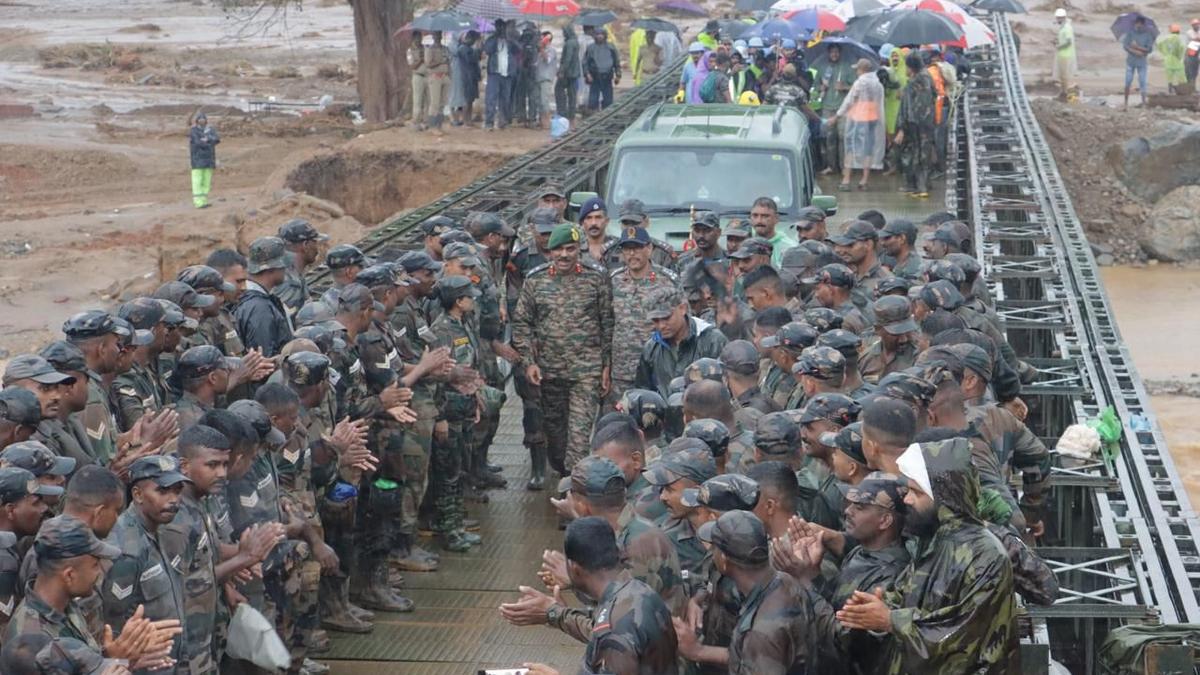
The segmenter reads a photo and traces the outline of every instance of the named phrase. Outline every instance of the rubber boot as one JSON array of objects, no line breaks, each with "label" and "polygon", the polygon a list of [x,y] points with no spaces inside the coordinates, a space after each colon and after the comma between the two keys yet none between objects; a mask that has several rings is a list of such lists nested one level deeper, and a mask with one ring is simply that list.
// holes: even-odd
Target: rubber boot
[{"label": "rubber boot", "polygon": [[546,450],[544,446],[536,445],[529,448],[530,454],[531,472],[531,476],[525,488],[531,491],[540,491],[544,489],[546,468]]},{"label": "rubber boot", "polygon": [[367,608],[379,611],[398,612],[411,612],[414,608],[412,601],[407,598],[395,594],[389,584],[389,572],[386,559],[380,558],[370,564],[369,572],[365,587],[358,597],[359,604]]},{"label": "rubber boot", "polygon": [[432,572],[438,570],[438,561],[425,557],[421,557],[415,554],[412,545],[411,538],[403,535],[398,535],[399,545],[389,556],[388,561],[392,566],[399,570],[413,572]]},{"label": "rubber boot", "polygon": [[342,577],[321,577],[320,585],[321,626],[325,629],[331,631],[361,634],[373,631],[373,625],[367,620],[353,614],[348,601],[345,597],[349,584],[347,579]]}]

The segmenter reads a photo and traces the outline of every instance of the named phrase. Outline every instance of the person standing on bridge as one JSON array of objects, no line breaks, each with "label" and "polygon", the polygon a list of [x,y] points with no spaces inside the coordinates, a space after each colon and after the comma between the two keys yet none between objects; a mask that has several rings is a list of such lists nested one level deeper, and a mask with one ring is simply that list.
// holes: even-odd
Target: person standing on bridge
[{"label": "person standing on bridge", "polygon": [[841,105],[827,121],[830,133],[834,133],[840,119],[846,118],[841,127],[843,137],[841,145],[844,156],[842,160],[842,181],[838,189],[844,192],[850,190],[850,181],[853,170],[860,169],[862,173],[858,186],[858,190],[865,190],[871,169],[882,170],[886,144],[884,114],[884,88],[874,71],[873,63],[866,58],[858,60],[855,67],[858,75]]},{"label": "person standing on bridge", "polygon": [[905,181],[900,191],[922,199],[928,199],[930,173],[936,162],[934,96],[933,83],[919,55],[911,52],[905,60],[908,76],[908,81],[902,93],[896,142],[901,147],[900,158]]},{"label": "person standing on bridge", "polygon": [[195,208],[201,209],[210,206],[208,200],[213,172],[215,168],[215,147],[220,141],[218,134],[207,122],[207,117],[202,111],[194,116],[189,135],[189,143],[193,201]]},{"label": "person standing on bridge", "polygon": [[613,87],[619,85],[621,70],[620,57],[616,47],[608,42],[607,31],[597,29],[592,35],[594,42],[586,48],[583,60],[583,71],[585,79],[589,86],[588,108],[594,111],[603,110],[613,103]]}]

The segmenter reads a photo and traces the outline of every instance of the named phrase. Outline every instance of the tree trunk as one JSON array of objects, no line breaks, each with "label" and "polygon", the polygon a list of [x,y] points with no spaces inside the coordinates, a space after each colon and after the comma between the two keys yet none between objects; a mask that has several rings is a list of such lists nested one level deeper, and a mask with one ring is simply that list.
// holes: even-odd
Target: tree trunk
[{"label": "tree trunk", "polygon": [[353,12],[357,57],[357,88],[364,117],[370,122],[380,122],[400,117],[407,90],[407,64],[405,58],[406,42],[394,37],[395,32],[412,19],[412,0],[350,0]]}]

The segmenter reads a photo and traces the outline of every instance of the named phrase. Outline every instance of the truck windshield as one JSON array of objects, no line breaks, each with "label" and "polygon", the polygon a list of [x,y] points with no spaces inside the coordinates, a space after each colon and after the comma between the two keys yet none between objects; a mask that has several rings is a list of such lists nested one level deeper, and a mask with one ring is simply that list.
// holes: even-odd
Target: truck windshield
[{"label": "truck windshield", "polygon": [[722,209],[748,212],[755,199],[762,196],[773,197],[781,212],[796,212],[796,184],[794,160],[790,155],[763,150],[664,148],[639,148],[623,149],[618,158],[609,202],[619,203],[632,198],[641,199],[648,209],[663,208],[687,208],[696,202],[718,203]]}]

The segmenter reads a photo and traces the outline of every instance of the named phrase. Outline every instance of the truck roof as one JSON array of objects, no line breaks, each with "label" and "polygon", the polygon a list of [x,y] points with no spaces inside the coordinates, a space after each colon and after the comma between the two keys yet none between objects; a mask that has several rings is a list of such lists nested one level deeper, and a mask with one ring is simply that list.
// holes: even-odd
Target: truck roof
[{"label": "truck roof", "polygon": [[808,122],[797,109],[772,105],[746,106],[727,104],[701,104],[697,105],[661,104],[647,109],[639,118],[622,133],[617,142],[617,146],[644,145],[690,145],[702,138],[716,141],[737,139],[739,146],[774,148],[786,146],[796,149],[805,147],[808,141]]}]

